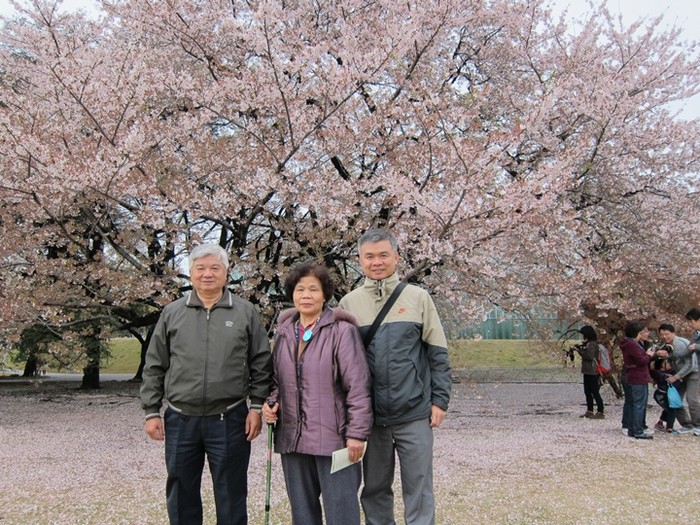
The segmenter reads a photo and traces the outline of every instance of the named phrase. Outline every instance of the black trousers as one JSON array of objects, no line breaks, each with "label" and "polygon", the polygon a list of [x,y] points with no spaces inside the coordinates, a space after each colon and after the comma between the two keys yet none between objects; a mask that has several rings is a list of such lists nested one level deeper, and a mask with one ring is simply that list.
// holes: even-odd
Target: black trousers
[{"label": "black trousers", "polygon": [[245,402],[227,413],[210,416],[185,416],[169,408],[165,411],[165,453],[167,472],[166,492],[168,513],[171,525],[202,525],[201,480],[206,456],[212,477],[218,525],[247,525],[247,475],[251,446],[245,436],[245,422],[248,411]]},{"label": "black trousers", "polygon": [[599,375],[592,375],[584,374],[583,379],[584,393],[586,398],[587,410],[593,412],[594,402],[596,403],[598,412],[604,412],[604,404],[599,392]]}]

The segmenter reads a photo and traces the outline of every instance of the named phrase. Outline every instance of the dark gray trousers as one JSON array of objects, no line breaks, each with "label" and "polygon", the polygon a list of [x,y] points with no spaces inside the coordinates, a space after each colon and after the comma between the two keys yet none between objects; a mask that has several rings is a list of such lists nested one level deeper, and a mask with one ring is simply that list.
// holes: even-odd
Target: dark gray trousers
[{"label": "dark gray trousers", "polygon": [[[291,504],[293,525],[323,525],[323,514],[325,514],[326,525],[360,525],[360,513],[358,495],[361,479],[361,468],[359,463],[330,475],[332,458],[328,456],[316,456],[305,454],[288,453],[280,455],[289,499]],[[322,495],[323,506],[319,499]]]},{"label": "dark gray trousers", "polygon": [[367,525],[395,525],[393,484],[395,467],[395,453],[399,458],[404,507],[404,516],[406,525],[433,525],[435,521],[435,513],[433,489],[433,432],[428,418],[407,423],[389,426],[373,426],[363,462],[364,484],[361,499]]}]

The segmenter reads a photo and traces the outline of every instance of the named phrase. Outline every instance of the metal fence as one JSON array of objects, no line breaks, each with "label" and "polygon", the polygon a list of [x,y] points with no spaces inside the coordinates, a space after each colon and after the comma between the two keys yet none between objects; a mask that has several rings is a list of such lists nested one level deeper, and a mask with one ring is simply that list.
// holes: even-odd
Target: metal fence
[{"label": "metal fence", "polygon": [[560,319],[557,314],[545,313],[536,313],[531,316],[505,312],[501,308],[495,307],[483,322],[464,325],[452,322],[457,325],[453,335],[457,338],[464,339],[479,337],[486,339],[531,339],[544,332],[555,338],[569,330],[573,324],[570,319]]}]

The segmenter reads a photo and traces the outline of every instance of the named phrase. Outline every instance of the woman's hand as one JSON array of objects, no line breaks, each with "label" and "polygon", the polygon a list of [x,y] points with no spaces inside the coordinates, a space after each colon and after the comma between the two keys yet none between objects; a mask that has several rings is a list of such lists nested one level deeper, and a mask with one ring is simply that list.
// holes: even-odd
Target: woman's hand
[{"label": "woman's hand", "polygon": [[275,403],[271,408],[269,404],[265,403],[262,408],[262,412],[263,418],[266,424],[272,424],[276,423],[278,418],[277,414],[279,407],[279,403]]},{"label": "woman's hand", "polygon": [[364,453],[365,447],[365,441],[355,440],[357,439],[347,438],[346,445],[348,449],[348,454],[350,461],[355,463],[359,462],[362,458]]}]

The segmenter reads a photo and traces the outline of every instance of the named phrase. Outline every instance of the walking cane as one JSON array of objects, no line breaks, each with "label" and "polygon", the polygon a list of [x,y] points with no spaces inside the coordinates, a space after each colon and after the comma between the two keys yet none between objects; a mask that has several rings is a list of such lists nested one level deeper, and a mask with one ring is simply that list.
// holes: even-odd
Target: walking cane
[{"label": "walking cane", "polygon": [[[271,475],[272,455],[274,428],[274,423],[270,423],[268,426],[268,449],[266,473],[266,488],[265,511],[265,525],[269,525],[270,504],[271,486]],[[272,408],[275,404],[269,402],[268,405]]]}]

